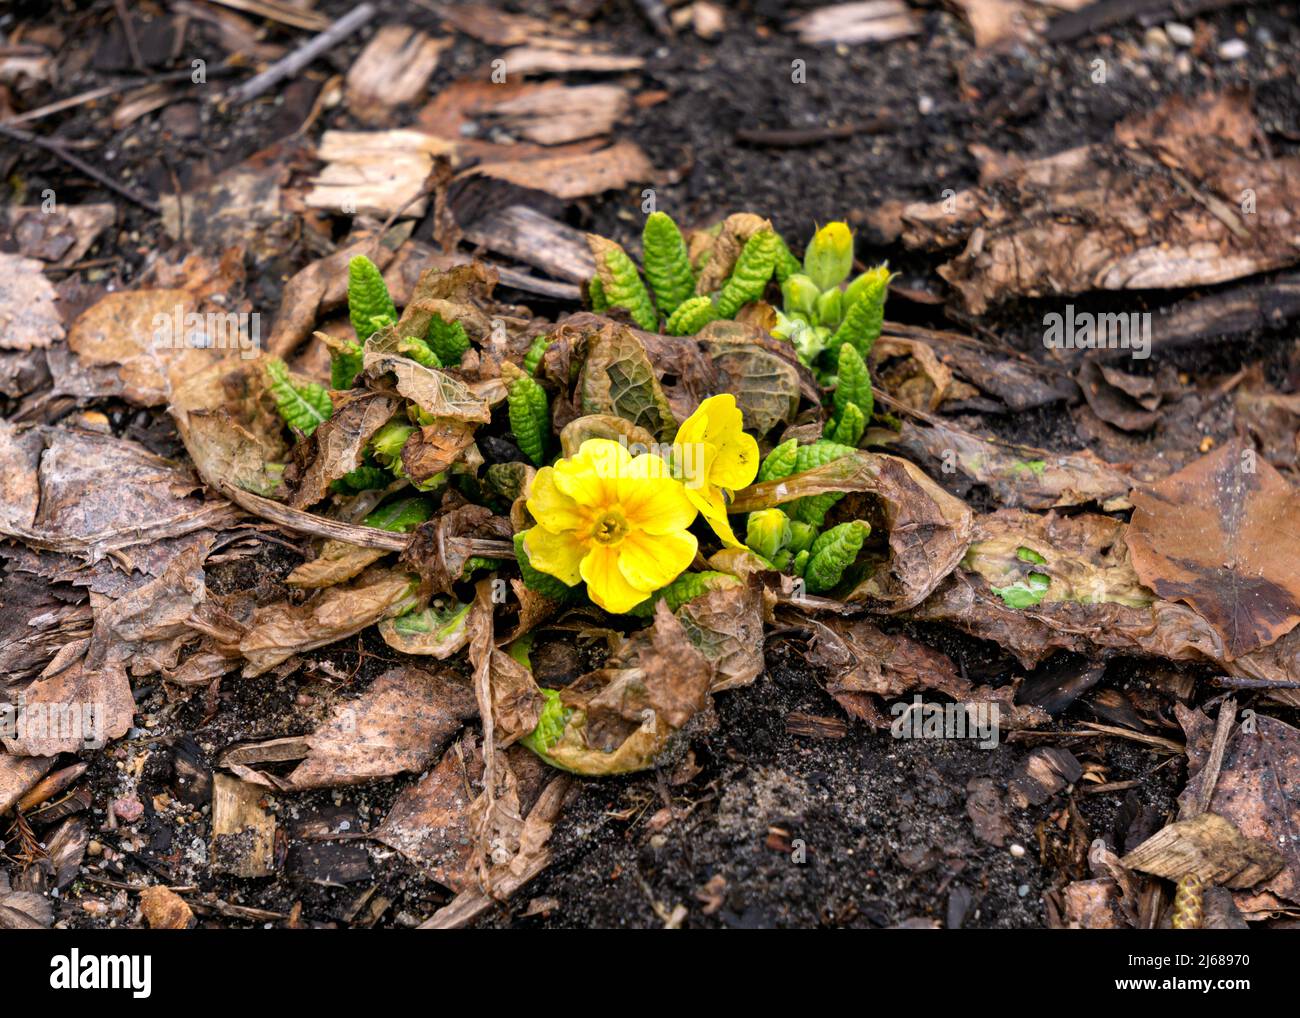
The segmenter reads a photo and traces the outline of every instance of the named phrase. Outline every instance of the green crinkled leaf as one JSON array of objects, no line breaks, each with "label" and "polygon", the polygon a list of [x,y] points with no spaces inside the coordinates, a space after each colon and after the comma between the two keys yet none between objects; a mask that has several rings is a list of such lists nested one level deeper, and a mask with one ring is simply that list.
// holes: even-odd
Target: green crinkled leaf
[{"label": "green crinkled leaf", "polygon": [[350,259],[348,271],[348,301],[349,315],[358,339],[363,342],[379,329],[398,320],[397,312],[379,268],[367,256],[359,255]]},{"label": "green crinkled leaf", "polygon": [[319,425],[331,417],[333,408],[328,391],[318,383],[307,381],[296,383],[291,379],[287,366],[277,358],[269,358],[265,368],[269,387],[275,401],[277,410],[284,421],[307,436],[311,435]]},{"label": "green crinkled leaf", "polygon": [[[874,405],[873,389],[867,365],[853,345],[846,343],[840,346],[837,365],[837,384],[833,395],[834,419],[838,422],[848,405],[853,404],[860,410],[863,417],[868,420]],[[843,443],[856,446],[856,441]]]},{"label": "green crinkled leaf", "polygon": [[856,520],[833,527],[818,537],[810,548],[807,564],[803,573],[809,593],[820,593],[830,590],[838,584],[847,568],[852,564],[870,532],[870,526],[864,521]]},{"label": "green crinkled leaf", "polygon": [[621,307],[627,310],[636,324],[647,331],[656,331],[660,318],[633,262],[620,245],[608,239],[589,234],[588,243],[596,262],[598,277],[600,281],[604,300],[612,307]]},{"label": "green crinkled leaf", "polygon": [[562,737],[566,725],[573,712],[562,704],[560,691],[542,687],[540,691],[543,698],[543,707],[536,726],[534,730],[520,739],[521,743],[544,759],[547,759],[547,751]]},{"label": "green crinkled leaf", "polygon": [[439,314],[434,314],[431,319],[426,339],[427,346],[436,356],[439,363],[431,366],[445,366],[452,367],[459,365],[465,353],[470,349],[471,343],[464,327],[460,322],[447,322]]},{"label": "green crinkled leaf", "polygon": [[610,327],[599,332],[590,344],[580,383],[582,406],[585,414],[612,414],[645,429],[661,441],[669,441],[676,430],[677,423],[644,348],[633,332],[626,328]]},{"label": "green crinkled leaf", "polygon": [[778,283],[784,284],[790,276],[802,273],[803,269],[802,262],[792,254],[784,239],[778,233],[777,238],[778,242],[777,255],[774,271]]},{"label": "green crinkled leaf", "polygon": [[746,242],[737,260],[731,276],[723,286],[717,301],[717,309],[719,317],[730,319],[746,304],[760,300],[776,266],[780,241],[772,230],[760,230],[752,235]]},{"label": "green crinkled leaf", "polygon": [[345,340],[341,349],[330,349],[331,387],[335,390],[344,390],[352,388],[357,374],[361,371],[363,360],[363,349],[355,340]]},{"label": "green crinkled leaf", "polygon": [[828,430],[827,438],[835,442],[846,445],[857,446],[865,432],[868,420],[855,402],[848,402],[844,407],[838,419]]},{"label": "green crinkled leaf", "polygon": [[670,316],[665,326],[665,331],[668,335],[679,336],[692,336],[718,317],[718,312],[711,297],[703,295],[689,298],[680,304]]},{"label": "green crinkled leaf", "polygon": [[547,335],[541,334],[534,338],[523,359],[523,369],[534,376],[545,353],[552,341]]},{"label": "green crinkled leaf", "polygon": [[417,337],[402,336],[397,345],[397,350],[423,366],[429,368],[439,368],[443,366],[441,360],[425,341]]},{"label": "green crinkled leaf", "polygon": [[887,267],[881,266],[861,275],[851,288],[852,304],[847,306],[843,321],[830,341],[835,348],[844,343],[851,344],[865,362],[868,358],[871,350],[883,327],[883,313],[891,276]]},{"label": "green crinkled leaf", "polygon": [[788,476],[795,471],[799,447],[798,440],[792,438],[775,447],[763,460],[756,477],[756,482],[763,482],[777,479]]},{"label": "green crinkled leaf", "polygon": [[647,218],[643,231],[644,270],[653,290],[660,313],[670,318],[680,305],[694,293],[696,280],[690,264],[685,242],[675,222],[664,212],[654,212]]},{"label": "green crinkled leaf", "polygon": [[531,375],[522,374],[508,384],[508,411],[512,432],[519,447],[535,465],[541,466],[545,461],[551,430],[549,404],[545,390]]},{"label": "green crinkled leaf", "polygon": [[430,518],[432,510],[427,500],[417,497],[410,497],[391,502],[375,510],[363,519],[363,525],[396,533],[407,533]]},{"label": "green crinkled leaf", "polygon": [[651,617],[654,612],[654,606],[661,598],[665,600],[670,611],[676,612],[682,605],[715,589],[739,585],[741,581],[733,574],[715,571],[685,572],[667,586],[655,592],[648,598],[633,608],[627,613],[641,617]]}]

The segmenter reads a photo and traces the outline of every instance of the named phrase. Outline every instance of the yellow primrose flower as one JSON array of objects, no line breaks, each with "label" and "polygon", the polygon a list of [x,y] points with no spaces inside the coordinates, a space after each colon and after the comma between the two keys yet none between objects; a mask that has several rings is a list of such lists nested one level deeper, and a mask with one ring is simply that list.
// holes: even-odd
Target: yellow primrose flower
[{"label": "yellow primrose flower", "polygon": [[722,394],[705,399],[693,414],[679,428],[674,444],[674,461],[683,479],[688,497],[724,544],[733,548],[744,547],[734,535],[727,517],[727,507],[734,491],[752,484],[758,470],[760,457],[756,440],[742,430],[743,416],[731,394]]},{"label": "yellow primrose flower", "polygon": [[696,509],[662,458],[647,453],[633,458],[623,445],[603,438],[584,441],[577,454],[538,471],[529,488],[526,505],[539,525],[525,532],[524,547],[532,566],[572,586],[585,580],[590,598],[608,612],[625,613],[676,578],[694,559],[698,541],[687,529],[696,517]]}]

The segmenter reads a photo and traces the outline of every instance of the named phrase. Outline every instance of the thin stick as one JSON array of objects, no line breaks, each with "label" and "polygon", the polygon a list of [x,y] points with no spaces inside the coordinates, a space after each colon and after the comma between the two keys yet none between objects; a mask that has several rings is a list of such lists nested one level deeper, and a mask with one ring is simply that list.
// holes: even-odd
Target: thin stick
[{"label": "thin stick", "polygon": [[[61,100],[53,102],[0,122],[0,124],[13,125],[39,119],[116,93],[144,86],[188,79],[192,78],[193,70],[180,70],[99,87]],[[208,70],[208,76],[217,76],[230,73],[235,69],[226,63]]]},{"label": "thin stick", "polygon": [[1236,702],[1235,697],[1230,696],[1220,704],[1215,734],[1209,755],[1201,772],[1201,785],[1194,805],[1181,819],[1188,819],[1208,811],[1220,774],[1228,741],[1232,733],[1236,716]]},{"label": "thin stick", "polygon": [[138,39],[126,5],[125,0],[113,0],[119,21],[122,25],[133,64],[138,71],[144,72],[146,68],[139,45]]},{"label": "thin stick", "polygon": [[102,171],[73,155],[57,142],[0,124],[0,135],[4,135],[26,144],[34,144],[52,153],[83,173],[126,198],[155,214],[159,213],[160,208],[157,203],[120,183]]},{"label": "thin stick", "polygon": [[1300,682],[1287,680],[1259,679],[1227,676],[1215,677],[1212,681],[1214,685],[1221,687],[1255,690],[1300,689]]},{"label": "thin stick", "polygon": [[341,41],[372,18],[376,12],[374,6],[367,1],[358,6],[328,28],[245,83],[231,90],[228,97],[233,104],[243,104],[261,95],[283,79],[293,76],[323,53]]},{"label": "thin stick", "polygon": [[214,0],[223,6],[253,14],[284,24],[309,31],[319,31],[328,25],[328,18],[316,12],[269,0]]}]

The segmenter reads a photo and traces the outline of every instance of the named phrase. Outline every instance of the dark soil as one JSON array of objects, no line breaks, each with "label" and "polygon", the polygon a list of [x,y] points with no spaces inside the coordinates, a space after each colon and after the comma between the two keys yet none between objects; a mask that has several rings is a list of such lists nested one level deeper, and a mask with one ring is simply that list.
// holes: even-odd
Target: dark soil
[{"label": "dark soil", "polygon": [[[714,715],[693,727],[659,773],[583,782],[556,831],[555,860],[545,873],[484,922],[525,926],[655,926],[683,904],[688,926],[894,926],[1042,927],[1045,893],[1086,875],[1087,845],[1099,836],[1120,847],[1136,816],[1167,814],[1184,780],[1183,765],[1123,739],[1037,737],[984,750],[964,741],[905,741],[850,721],[842,738],[811,738],[786,731],[791,712],[845,719],[789,634],[768,641],[766,673],[752,687],[718,696]],[[644,87],[669,94],[623,127],[664,173],[654,185],[658,207],[687,222],[705,222],[742,208],[764,213],[788,236],[804,237],[814,222],[862,216],[885,198],[931,199],[976,182],[975,143],[1031,157],[1107,137],[1117,119],[1178,94],[1248,82],[1270,142],[1281,152],[1300,142],[1300,21],[1295,3],[1229,9],[1198,21],[1216,39],[1245,38],[1252,57],[1228,64],[1209,54],[1179,65],[1180,50],[1149,47],[1142,26],[1130,25],[1075,43],[977,55],[960,20],[938,7],[926,10],[922,36],[887,45],[809,50],[782,33],[777,15],[797,5],[765,2],[733,4],[730,35],[713,45],[686,34],[669,43],[653,34],[631,4],[617,3],[593,22],[591,33],[648,58]],[[214,877],[207,868],[208,808],[202,790],[177,781],[178,756],[207,771],[231,744],[310,731],[337,695],[355,693],[391,664],[394,653],[371,633],[308,657],[296,673],[226,679],[214,701],[140,683],[138,729],[120,744],[92,756],[93,836],[118,854],[68,889],[60,918],[71,927],[117,922],[74,907],[84,893],[112,899],[114,885],[142,872],[173,885],[195,885],[227,903],[274,912],[274,918],[211,916],[221,926],[280,922],[300,905],[303,924],[346,924],[373,888],[391,903],[378,925],[416,925],[451,896],[394,852],[366,840],[318,840],[320,831],[372,829],[410,779],[292,797],[267,795],[286,832],[277,878],[243,881]],[[152,195],[194,185],[285,137],[303,123],[326,76],[345,72],[361,46],[356,40],[338,47],[268,101],[228,112],[201,103],[197,132],[183,138],[154,115],[111,133],[104,105],[87,105],[43,123],[59,138],[97,141],[89,156],[119,180]],[[1013,834],[998,848],[978,838],[966,810],[967,782],[983,776],[1003,789],[1031,747],[1062,744],[1111,783],[1138,779],[1136,790],[1087,796],[1086,781],[1039,806],[1008,813]],[[96,87],[125,50],[109,3],[68,3],[51,15],[88,58],[51,99]],[[0,165],[31,197],[52,186],[67,203],[114,198],[45,152],[17,151],[5,140]],[[149,253],[170,248],[155,216],[127,203],[123,226],[91,255],[113,260],[102,272],[129,287]],[[897,129],[795,150],[735,144],[738,128],[819,127],[878,117],[894,117]],[[1288,369],[1274,338],[1249,337],[1231,346],[1182,350],[1176,368],[1200,377],[1262,359],[1274,378]],[[949,653],[980,680],[1001,686],[1024,673],[997,648],[922,626],[910,634]],[[1080,445],[1070,414],[1060,406],[983,422],[1009,439],[1063,449]],[[583,203],[568,212],[572,223],[636,245],[642,197],[638,190]],[[1041,311],[1027,302],[1003,307],[983,325],[1027,351],[1039,342]],[[269,597],[297,558],[280,548],[232,575],[214,569],[212,587],[265,584]],[[254,300],[273,310],[285,277],[319,255],[300,243],[273,264],[256,267]],[[492,51],[460,35],[436,71],[433,90],[482,67]],[[934,261],[872,244],[864,231],[858,254],[865,262],[887,257],[910,278],[932,281]],[[1144,662],[1114,661],[1104,684],[1162,699]],[[110,803],[124,793],[138,796],[147,813],[134,842],[110,829]],[[380,0],[381,18],[438,31],[438,17],[421,5]],[[891,317],[951,328],[940,309],[898,301]],[[218,65],[225,52],[195,31],[183,52]],[[309,132],[356,125],[342,106],[325,111]],[[1056,722],[1063,731],[1092,716],[1085,697]],[[1098,55],[1112,63],[1109,85],[1092,85],[1088,68]],[[1132,295],[1132,309],[1167,304],[1183,294]],[[807,59],[807,84],[790,83],[791,60]],[[321,0],[318,9],[337,16],[352,4]],[[548,3],[509,5],[546,14]]]}]

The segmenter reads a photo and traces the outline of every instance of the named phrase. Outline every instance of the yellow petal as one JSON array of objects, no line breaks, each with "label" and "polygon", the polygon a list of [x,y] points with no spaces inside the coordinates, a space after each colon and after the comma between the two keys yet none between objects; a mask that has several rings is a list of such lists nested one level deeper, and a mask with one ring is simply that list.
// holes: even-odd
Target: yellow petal
[{"label": "yellow petal", "polygon": [[560,491],[585,506],[598,507],[610,506],[617,497],[617,479],[632,459],[626,448],[618,443],[607,439],[587,439],[573,457],[559,461],[555,466],[555,482]]},{"label": "yellow petal", "polygon": [[587,515],[576,501],[557,488],[554,468],[544,466],[535,475],[529,489],[526,504],[530,513],[541,524],[553,532],[582,529],[587,523]]},{"label": "yellow petal", "polygon": [[585,544],[578,539],[572,530],[554,534],[541,525],[526,531],[524,537],[524,548],[533,567],[558,579],[571,586],[576,585],[581,579],[580,564],[587,551]]},{"label": "yellow petal", "polygon": [[754,437],[739,431],[735,436],[719,448],[709,467],[708,479],[711,483],[733,490],[744,488],[753,482],[758,471],[760,460],[758,445]]},{"label": "yellow petal", "polygon": [[618,545],[618,565],[625,579],[634,587],[652,592],[669,584],[692,563],[697,549],[697,540],[690,532],[680,531],[675,533],[656,535],[634,532]]},{"label": "yellow petal", "polygon": [[655,535],[684,531],[694,520],[696,512],[681,483],[669,476],[668,467],[660,457],[649,454],[643,454],[630,461],[617,480],[617,500],[629,524],[634,528]]},{"label": "yellow petal", "polygon": [[599,606],[612,613],[625,613],[645,599],[651,591],[647,589],[638,589],[630,584],[619,569],[619,554],[615,547],[603,545],[594,545],[582,560],[580,566],[581,578],[586,581],[588,596]]},{"label": "yellow petal", "polygon": [[715,534],[727,547],[740,548],[745,546],[735,536],[729,522],[726,506],[721,490],[713,484],[699,489],[687,489],[688,498],[699,511]]}]

